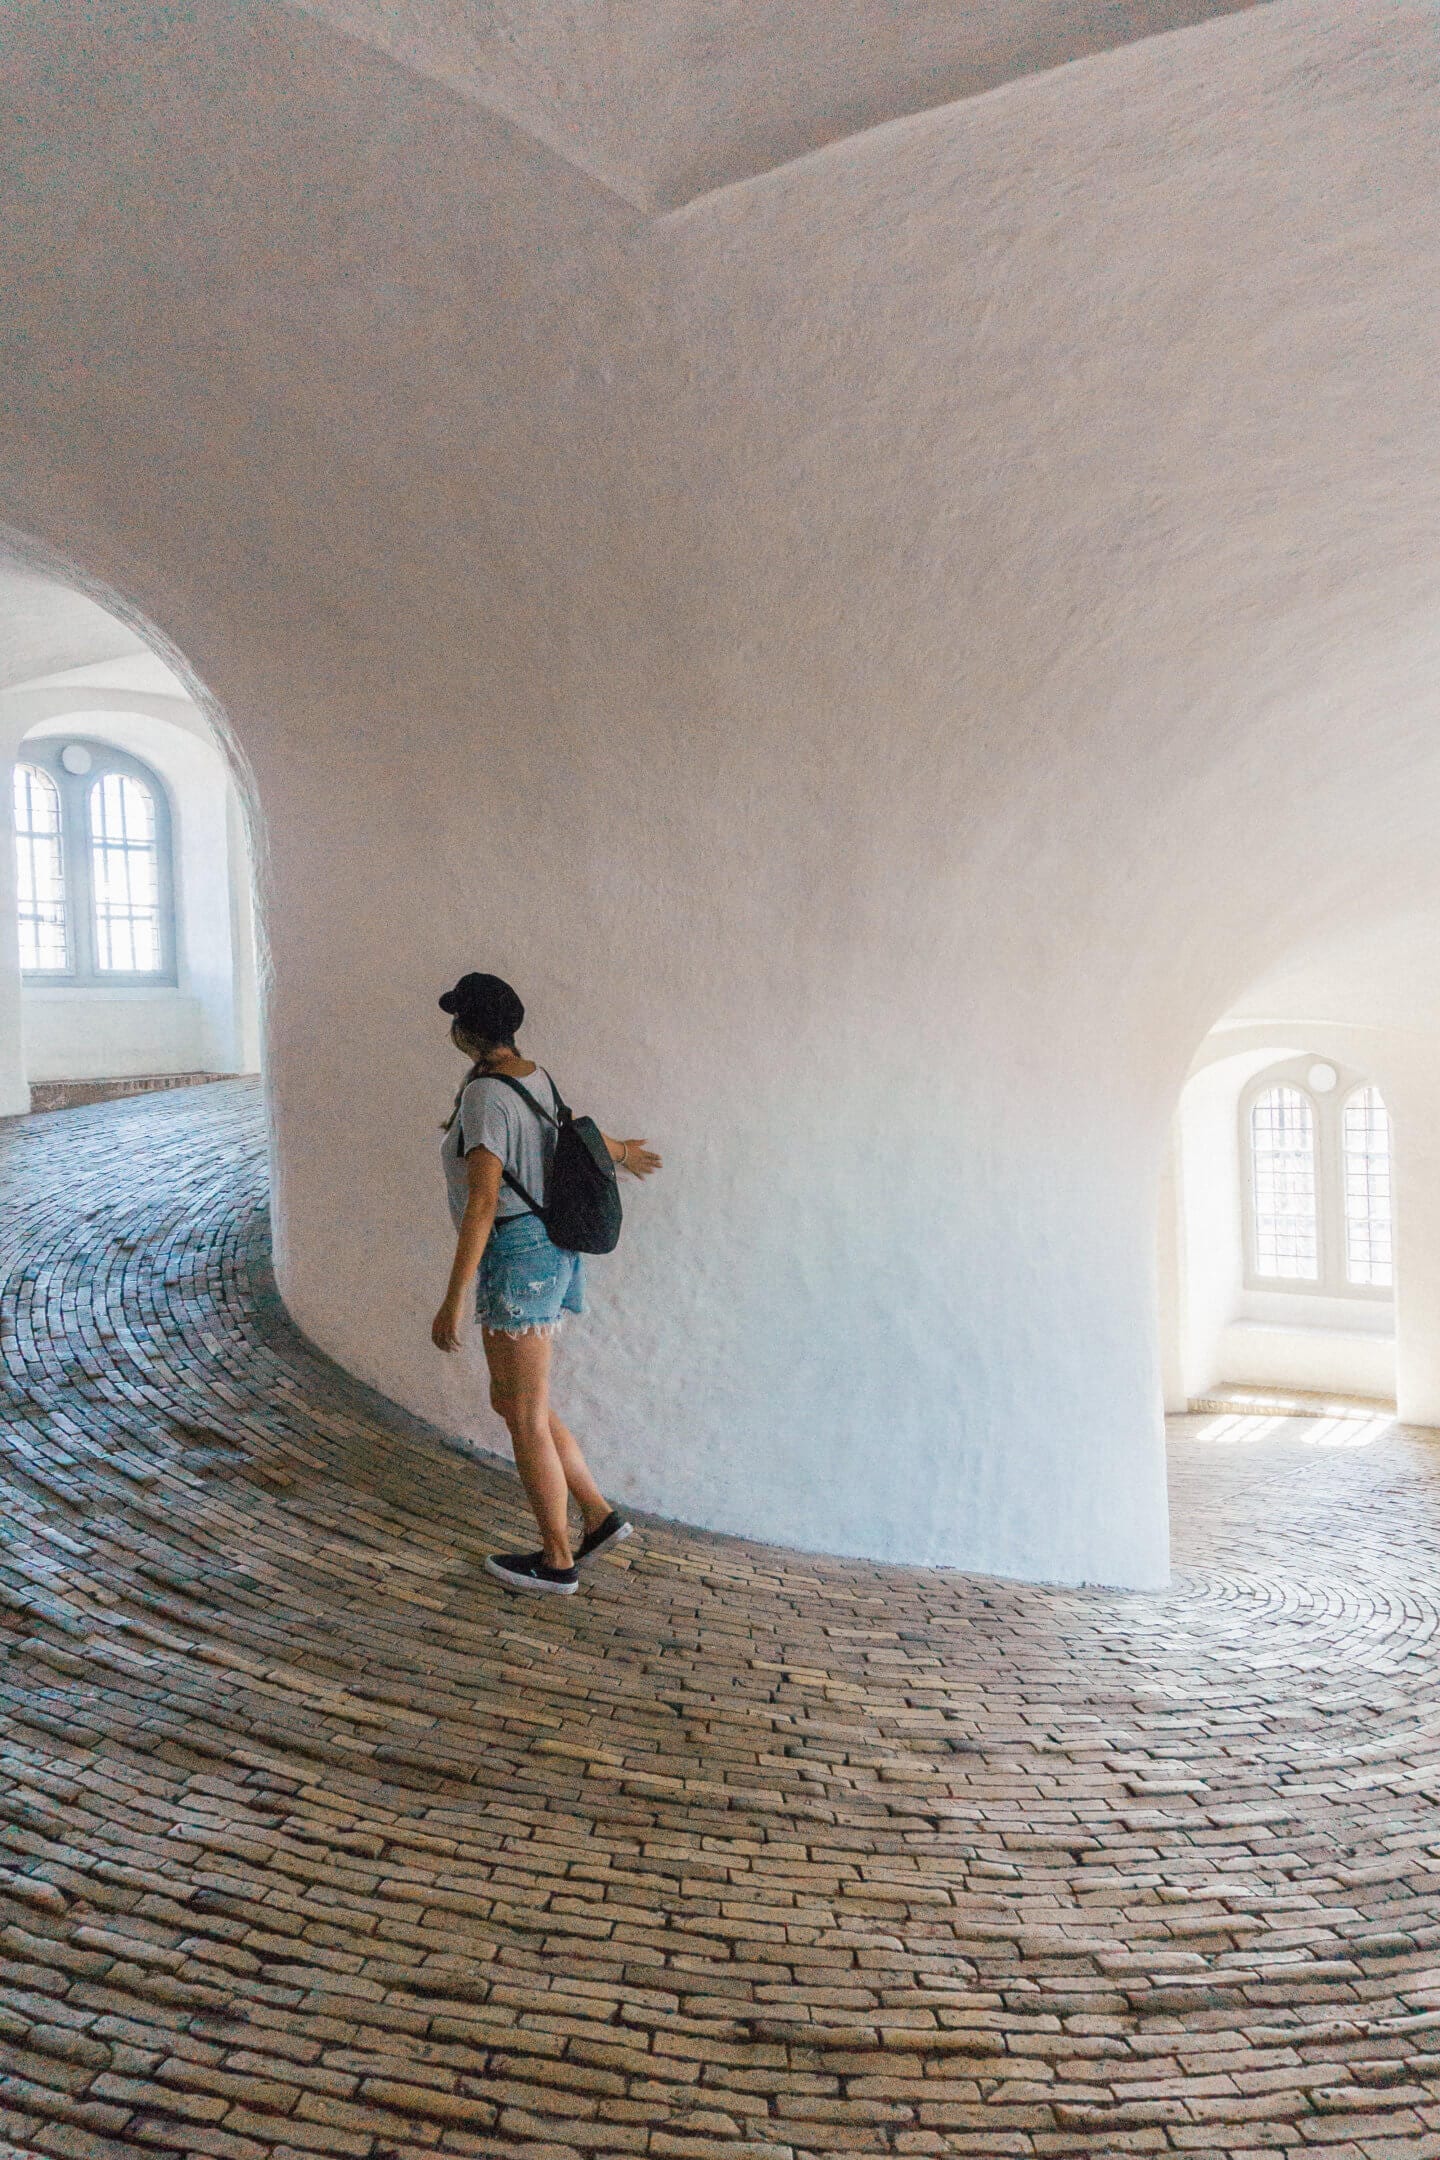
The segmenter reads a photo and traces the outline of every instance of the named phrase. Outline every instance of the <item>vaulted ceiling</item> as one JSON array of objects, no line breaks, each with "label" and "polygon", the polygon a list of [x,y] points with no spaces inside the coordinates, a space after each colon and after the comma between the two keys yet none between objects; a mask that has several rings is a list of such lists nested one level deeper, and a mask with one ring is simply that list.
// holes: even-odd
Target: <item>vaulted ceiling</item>
[{"label": "vaulted ceiling", "polygon": [[412,70],[500,113],[637,205],[665,209],[789,161],[817,147],[907,114],[968,98],[1072,60],[1250,8],[1266,0],[630,0],[334,0],[291,1]]},{"label": "vaulted ceiling", "polygon": [[0,552],[0,690],[55,672],[143,652],[145,648],[139,636],[86,596],[41,573],[6,563]]},{"label": "vaulted ceiling", "polygon": [[[1419,0],[1055,0],[561,3],[302,0],[266,8],[36,0],[9,13],[0,221],[0,515],[115,571],[201,667],[249,676],[301,647],[347,712],[392,672],[442,711],[452,665],[511,712],[552,666],[574,671],[547,699],[575,713],[642,680],[697,701],[688,746],[752,730],[765,758],[788,727],[837,781],[877,726],[927,747],[924,775],[865,801],[877,885],[901,859],[956,922],[968,917],[951,879],[1032,861],[1094,950],[1113,934],[1131,985],[1218,1011],[1298,937],[1438,881],[1428,789],[1435,751],[1435,294],[1440,288],[1434,11]],[[89,659],[94,620],[75,603],[78,647],[18,631],[24,673]],[[1059,964],[1059,945],[1014,929],[1017,967]],[[904,831],[912,785],[935,836]]]}]

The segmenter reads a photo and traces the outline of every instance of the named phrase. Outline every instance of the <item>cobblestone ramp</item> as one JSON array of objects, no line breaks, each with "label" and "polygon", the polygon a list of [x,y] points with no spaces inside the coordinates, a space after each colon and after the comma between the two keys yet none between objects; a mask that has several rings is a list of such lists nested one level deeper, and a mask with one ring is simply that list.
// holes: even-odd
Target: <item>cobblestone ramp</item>
[{"label": "cobblestone ramp", "polygon": [[656,1525],[591,1571],[577,1600],[518,1603],[481,1574],[482,1553],[523,1533],[516,1487],[339,1375],[289,1331],[268,1284],[259,1098],[236,1083],[3,1126],[3,1793],[0,1797],[0,2142],[48,2154],[600,2156],[1118,2153],[1440,2155],[1440,1714],[1434,1673],[1440,1592],[1440,1446],[1394,1427],[1192,1422],[1175,1433],[1180,1574],[1167,1597],[1060,1591],[793,1555]]}]

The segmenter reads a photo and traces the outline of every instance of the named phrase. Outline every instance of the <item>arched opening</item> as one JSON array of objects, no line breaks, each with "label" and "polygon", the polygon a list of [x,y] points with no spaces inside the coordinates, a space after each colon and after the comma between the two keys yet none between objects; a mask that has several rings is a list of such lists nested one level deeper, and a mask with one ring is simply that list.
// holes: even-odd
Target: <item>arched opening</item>
[{"label": "arched opening", "polygon": [[251,835],[252,791],[230,745],[181,667],[121,616],[58,577],[14,563],[0,566],[0,627],[7,666],[0,680],[0,792],[4,808],[0,861],[0,1112],[14,1114],[260,1070],[261,1015]]},{"label": "arched opening", "polygon": [[1320,1029],[1293,1043],[1257,1040],[1238,1049],[1222,1030],[1211,1036],[1197,1058],[1177,1107],[1162,1249],[1168,1242],[1174,1310],[1166,1317],[1169,1408],[1179,1411],[1215,1399],[1235,1401],[1278,1391],[1392,1406],[1397,1392],[1392,1122],[1386,1096],[1374,1073],[1355,1066],[1365,1047],[1349,1044],[1343,1063]]}]

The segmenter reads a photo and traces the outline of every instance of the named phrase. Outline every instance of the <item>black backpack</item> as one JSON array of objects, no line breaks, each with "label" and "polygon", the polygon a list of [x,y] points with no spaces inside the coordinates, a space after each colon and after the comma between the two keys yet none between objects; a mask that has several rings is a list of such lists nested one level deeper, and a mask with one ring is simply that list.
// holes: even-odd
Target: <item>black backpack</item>
[{"label": "black backpack", "polygon": [[539,1116],[556,1127],[555,1151],[548,1181],[548,1204],[543,1208],[506,1169],[503,1178],[537,1216],[556,1246],[578,1253],[605,1254],[615,1250],[621,1230],[622,1208],[614,1164],[597,1124],[587,1116],[575,1118],[554,1087],[557,1114],[551,1116],[518,1079],[492,1072],[481,1077],[498,1080],[521,1096]]}]

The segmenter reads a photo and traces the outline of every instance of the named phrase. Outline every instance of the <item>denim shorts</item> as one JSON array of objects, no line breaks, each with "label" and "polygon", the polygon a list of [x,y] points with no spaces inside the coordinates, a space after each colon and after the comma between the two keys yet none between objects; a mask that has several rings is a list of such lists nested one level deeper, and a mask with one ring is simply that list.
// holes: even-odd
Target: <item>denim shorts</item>
[{"label": "denim shorts", "polygon": [[562,1313],[584,1312],[583,1265],[580,1256],[554,1245],[538,1216],[525,1214],[496,1221],[481,1259],[476,1292],[476,1319],[486,1330],[511,1336],[550,1333],[558,1326]]}]

